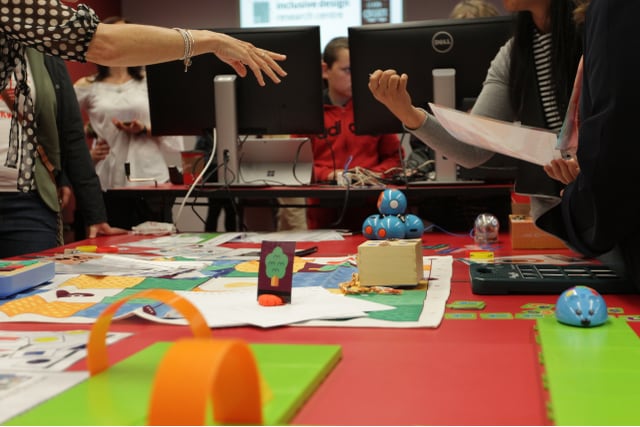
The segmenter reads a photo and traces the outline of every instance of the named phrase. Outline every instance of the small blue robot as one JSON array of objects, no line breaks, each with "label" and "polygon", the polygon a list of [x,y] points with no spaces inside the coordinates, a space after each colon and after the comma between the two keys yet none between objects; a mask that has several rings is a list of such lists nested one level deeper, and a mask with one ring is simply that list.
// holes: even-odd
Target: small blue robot
[{"label": "small blue robot", "polygon": [[376,240],[377,238],[376,232],[379,226],[379,222],[382,217],[383,216],[376,214],[368,216],[363,223],[362,229],[362,233],[364,237],[370,240]]},{"label": "small blue robot", "polygon": [[377,205],[378,211],[383,215],[399,215],[404,214],[407,206],[407,201],[406,197],[402,191],[395,189],[386,189],[381,192],[378,198]]},{"label": "small blue robot", "polygon": [[362,230],[363,236],[371,240],[399,239],[408,238],[420,238],[424,232],[424,225],[421,219],[415,215],[411,214],[404,215],[407,205],[407,201],[406,197],[402,191],[395,189],[386,189],[378,196],[377,206],[379,214],[370,215],[363,223]]},{"label": "small blue robot", "polygon": [[564,291],[558,299],[555,310],[556,319],[561,323],[582,327],[590,327],[602,325],[607,321],[608,313],[606,304],[602,296],[593,288],[586,286],[574,286]]},{"label": "small blue robot", "polygon": [[406,229],[405,225],[401,219],[397,216],[391,215],[384,215],[379,221],[375,232],[377,239],[381,240],[390,239],[400,239],[404,238],[406,233]]},{"label": "small blue robot", "polygon": [[422,220],[417,216],[413,214],[408,214],[404,216],[405,232],[405,238],[417,238],[421,237],[424,232],[424,225]]}]

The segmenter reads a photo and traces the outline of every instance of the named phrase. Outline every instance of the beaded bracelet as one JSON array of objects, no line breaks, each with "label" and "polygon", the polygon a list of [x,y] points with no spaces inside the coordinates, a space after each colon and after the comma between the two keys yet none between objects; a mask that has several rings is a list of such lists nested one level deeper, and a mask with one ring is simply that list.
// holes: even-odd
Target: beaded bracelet
[{"label": "beaded bracelet", "polygon": [[181,34],[184,42],[184,54],[182,58],[180,58],[184,63],[185,68],[185,72],[187,72],[189,67],[192,63],[192,58],[194,51],[195,41],[190,31],[179,28],[172,28]]}]

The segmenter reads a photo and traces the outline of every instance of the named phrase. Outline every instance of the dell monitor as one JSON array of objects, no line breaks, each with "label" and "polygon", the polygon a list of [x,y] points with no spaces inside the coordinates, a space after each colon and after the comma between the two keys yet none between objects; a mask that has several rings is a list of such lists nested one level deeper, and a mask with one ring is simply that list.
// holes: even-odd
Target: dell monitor
[{"label": "dell monitor", "polygon": [[[433,102],[462,110],[469,110],[482,88],[490,63],[512,34],[512,16],[486,18],[429,20],[392,24],[378,24],[348,27],[355,129],[356,134],[403,133],[402,123],[383,104],[375,100],[368,87],[369,74],[377,69],[394,69],[399,73],[406,73],[409,77],[407,88],[414,104],[429,111],[428,103]],[[436,153],[436,181],[457,182],[458,172],[456,165]],[[506,177],[510,178],[515,172],[515,160],[496,155],[490,162],[496,162],[497,167],[489,169],[492,173],[506,168]],[[481,171],[477,179],[484,178]]]},{"label": "dell monitor", "polygon": [[[192,64],[186,72],[182,61],[174,61],[146,66],[152,131],[154,135],[200,135],[215,127],[218,139],[217,148],[218,162],[225,161],[225,167],[231,172],[219,181],[229,182],[239,175],[239,163],[240,135],[321,134],[324,130],[324,118],[323,114],[320,33],[319,26],[280,27],[217,29],[214,30],[251,43],[264,49],[287,55],[287,59],[280,63],[287,73],[279,84],[273,83],[266,76],[267,86],[259,86],[250,68],[246,77],[240,79],[231,67],[212,54],[205,54],[192,58]],[[214,80],[222,84],[221,88],[215,89]]]}]

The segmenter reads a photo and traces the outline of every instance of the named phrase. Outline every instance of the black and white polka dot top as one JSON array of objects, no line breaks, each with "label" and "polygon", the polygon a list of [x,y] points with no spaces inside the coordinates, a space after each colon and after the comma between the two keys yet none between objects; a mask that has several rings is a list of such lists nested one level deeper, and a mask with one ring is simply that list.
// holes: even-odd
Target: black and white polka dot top
[{"label": "black and white polka dot top", "polygon": [[0,89],[5,86],[8,74],[15,65],[17,57],[22,56],[23,46],[31,46],[42,52],[58,56],[64,59],[84,62],[88,46],[100,21],[94,11],[86,5],[79,4],[76,9],[60,3],[58,0],[0,0],[0,50],[2,58],[0,65]]},{"label": "black and white polka dot top", "polygon": [[[18,190],[29,191],[34,188],[32,172],[36,144],[35,135],[36,124],[28,113],[33,111],[33,104],[26,81],[26,70],[25,47],[32,47],[44,53],[58,56],[63,59],[84,62],[89,44],[94,35],[100,19],[90,7],[79,3],[76,9],[60,3],[58,0],[0,0],[0,91],[6,87],[12,75],[16,77],[16,109],[25,112],[24,120],[17,121],[15,114],[12,122],[8,154],[5,165],[19,168]],[[17,164],[20,157],[20,165]]]}]

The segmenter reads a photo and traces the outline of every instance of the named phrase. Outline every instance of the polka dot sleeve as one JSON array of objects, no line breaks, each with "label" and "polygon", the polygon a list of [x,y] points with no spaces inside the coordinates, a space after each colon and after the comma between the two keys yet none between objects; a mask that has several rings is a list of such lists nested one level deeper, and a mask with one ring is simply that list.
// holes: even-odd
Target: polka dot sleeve
[{"label": "polka dot sleeve", "polygon": [[17,185],[19,191],[32,191],[35,187],[34,175],[37,141],[37,124],[34,118],[34,103],[27,82],[26,73],[27,67],[25,53],[26,47],[32,47],[44,53],[55,55],[63,59],[84,62],[89,44],[95,33],[99,20],[94,11],[86,5],[79,5],[74,9],[63,4],[56,0],[0,0],[0,91],[5,88],[12,74],[16,75],[15,100],[14,108],[23,112],[24,120],[17,120],[18,115],[13,115],[11,122],[11,130],[9,134],[9,145],[5,165],[19,170]]},{"label": "polka dot sleeve", "polygon": [[31,46],[42,52],[58,56],[64,59],[84,62],[86,58],[86,51],[99,23],[99,19],[93,10],[88,6],[80,4],[75,9],[60,3],[56,0],[0,0],[0,46],[3,56],[3,63],[11,56],[11,51],[5,56],[5,50],[18,51],[16,44]]}]

